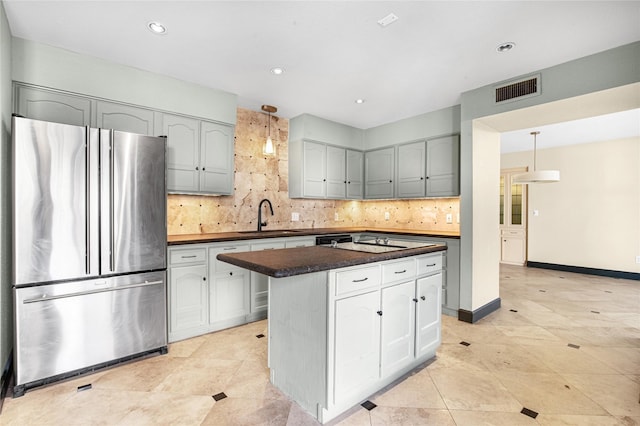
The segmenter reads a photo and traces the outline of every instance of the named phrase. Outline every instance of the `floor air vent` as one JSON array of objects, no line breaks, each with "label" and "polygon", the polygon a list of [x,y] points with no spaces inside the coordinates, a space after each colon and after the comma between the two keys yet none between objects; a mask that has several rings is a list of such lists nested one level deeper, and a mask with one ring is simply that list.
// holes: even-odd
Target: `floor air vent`
[{"label": "floor air vent", "polygon": [[540,75],[536,75],[509,82],[495,87],[495,102],[497,103],[522,99],[526,97],[536,96],[540,94]]}]

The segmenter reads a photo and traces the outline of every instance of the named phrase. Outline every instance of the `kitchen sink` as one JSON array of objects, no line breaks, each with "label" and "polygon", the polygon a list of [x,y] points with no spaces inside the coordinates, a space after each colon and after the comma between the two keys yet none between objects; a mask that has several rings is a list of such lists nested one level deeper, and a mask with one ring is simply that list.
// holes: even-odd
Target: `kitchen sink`
[{"label": "kitchen sink", "polygon": [[435,243],[426,243],[414,241],[405,241],[383,240],[376,241],[372,240],[370,241],[365,241],[347,242],[332,244],[329,247],[346,250],[357,251],[372,253],[382,253],[407,249],[424,247],[428,247],[436,245]]},{"label": "kitchen sink", "polygon": [[281,234],[285,234],[301,232],[304,230],[262,230],[260,231],[254,230],[252,231],[237,231],[237,233],[246,234],[250,233],[253,234],[274,234],[276,233]]}]

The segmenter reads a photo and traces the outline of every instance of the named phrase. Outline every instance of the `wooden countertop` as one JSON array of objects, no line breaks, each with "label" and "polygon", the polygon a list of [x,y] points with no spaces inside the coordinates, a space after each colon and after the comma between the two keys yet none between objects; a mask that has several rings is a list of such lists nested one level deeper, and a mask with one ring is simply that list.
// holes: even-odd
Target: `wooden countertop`
[{"label": "wooden countertop", "polygon": [[316,246],[237,253],[233,254],[218,254],[217,259],[234,265],[276,278],[286,277],[370,263],[446,250],[446,244],[437,244],[432,246],[400,250],[383,253],[370,253],[332,248],[327,246]]},{"label": "wooden countertop", "polygon": [[168,245],[234,241],[267,238],[293,237],[302,236],[335,234],[346,233],[363,233],[365,232],[395,234],[399,235],[418,236],[451,238],[458,239],[460,238],[459,232],[443,231],[417,230],[413,229],[409,230],[402,229],[382,228],[348,227],[342,228],[313,228],[281,230],[264,230],[260,232],[254,231],[242,231],[218,233],[200,234],[168,235]]}]

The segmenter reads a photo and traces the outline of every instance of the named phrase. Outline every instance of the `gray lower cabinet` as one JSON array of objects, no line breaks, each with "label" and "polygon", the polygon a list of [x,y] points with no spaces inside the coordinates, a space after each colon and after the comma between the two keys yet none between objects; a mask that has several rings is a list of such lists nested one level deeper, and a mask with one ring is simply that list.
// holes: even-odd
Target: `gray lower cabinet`
[{"label": "gray lower cabinet", "polygon": [[249,312],[249,294],[250,276],[249,271],[216,260],[216,254],[223,252],[249,251],[249,244],[225,244],[190,244],[173,246],[168,248],[169,267],[168,271],[169,281],[169,326],[168,337],[171,342],[246,323]]},{"label": "gray lower cabinet", "polygon": [[91,126],[91,118],[92,106],[95,102],[88,98],[60,92],[52,91],[15,84],[14,89],[14,111],[18,114],[27,118],[80,126]]},{"label": "gray lower cabinet", "polygon": [[395,147],[389,147],[365,152],[365,199],[387,199],[394,198],[394,185],[393,181],[395,174]]}]

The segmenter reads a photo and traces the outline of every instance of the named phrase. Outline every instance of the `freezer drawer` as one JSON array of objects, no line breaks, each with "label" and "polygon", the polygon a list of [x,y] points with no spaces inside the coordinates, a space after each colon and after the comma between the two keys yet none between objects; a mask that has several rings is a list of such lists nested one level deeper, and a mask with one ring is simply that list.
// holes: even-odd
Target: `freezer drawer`
[{"label": "freezer drawer", "polygon": [[14,297],[16,321],[16,389],[38,386],[45,379],[167,346],[166,307],[166,271],[154,272],[115,277],[20,288],[14,289]]}]

